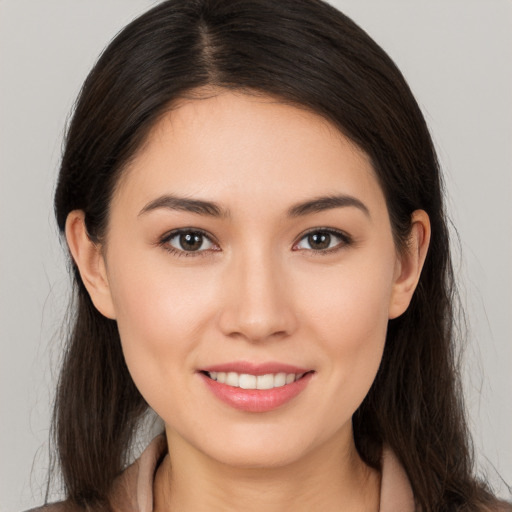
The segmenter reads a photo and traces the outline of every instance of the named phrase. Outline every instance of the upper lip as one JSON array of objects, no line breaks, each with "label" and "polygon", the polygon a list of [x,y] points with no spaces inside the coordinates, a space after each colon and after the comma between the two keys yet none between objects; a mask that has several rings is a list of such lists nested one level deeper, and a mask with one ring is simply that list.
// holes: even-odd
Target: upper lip
[{"label": "upper lip", "polygon": [[234,372],[240,374],[260,375],[281,373],[292,374],[303,374],[312,370],[310,369],[296,366],[279,362],[274,362],[256,363],[245,361],[236,361],[234,362],[228,362],[200,368],[199,371],[211,373],[212,372]]}]

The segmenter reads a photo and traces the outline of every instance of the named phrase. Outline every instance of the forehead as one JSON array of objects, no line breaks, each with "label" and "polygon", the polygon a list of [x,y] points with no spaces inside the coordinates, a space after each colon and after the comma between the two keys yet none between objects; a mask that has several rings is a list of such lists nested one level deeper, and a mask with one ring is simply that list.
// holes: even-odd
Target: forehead
[{"label": "forehead", "polygon": [[150,132],[144,144],[123,174],[116,191],[113,201],[125,200],[142,205],[153,199],[157,194],[172,193],[194,197],[200,196],[223,203],[229,203],[229,207],[257,205],[258,201],[272,199],[284,209],[288,204],[314,196],[341,193],[356,195],[368,199],[380,199],[382,194],[368,156],[346,137],[332,124],[320,116],[307,110],[283,103],[271,97],[231,92],[222,92],[208,97],[183,100],[163,115]]}]

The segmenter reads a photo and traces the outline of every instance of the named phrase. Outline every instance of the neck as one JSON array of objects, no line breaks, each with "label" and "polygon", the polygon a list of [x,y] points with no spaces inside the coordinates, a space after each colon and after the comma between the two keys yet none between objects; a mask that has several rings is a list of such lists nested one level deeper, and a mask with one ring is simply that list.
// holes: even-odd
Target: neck
[{"label": "neck", "polygon": [[351,431],[343,443],[327,443],[293,463],[278,467],[266,468],[243,468],[229,466],[213,459],[191,447],[180,437],[167,433],[171,454],[166,456],[156,475],[154,493],[155,512],[182,511],[204,512],[213,510],[254,512],[258,511],[275,512],[289,511],[302,512],[314,510],[331,511],[362,512],[377,511],[379,507],[380,491],[380,476],[378,472],[366,466],[357,453]]}]

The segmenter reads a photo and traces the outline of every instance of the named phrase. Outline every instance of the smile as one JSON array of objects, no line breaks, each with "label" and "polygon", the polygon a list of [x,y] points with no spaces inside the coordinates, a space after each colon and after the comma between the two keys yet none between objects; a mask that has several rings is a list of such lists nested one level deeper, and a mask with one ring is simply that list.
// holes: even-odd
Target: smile
[{"label": "smile", "polygon": [[284,372],[273,374],[255,375],[247,373],[240,374],[235,372],[215,372],[206,372],[209,378],[222,384],[228,385],[232,387],[250,390],[252,389],[265,390],[281,387],[294,382],[303,377],[305,373],[284,373]]},{"label": "smile", "polygon": [[271,411],[278,408],[291,401],[305,390],[312,379],[315,371],[277,363],[258,365],[237,362],[203,369],[197,372],[215,398],[237,410],[254,413],[261,413]]}]

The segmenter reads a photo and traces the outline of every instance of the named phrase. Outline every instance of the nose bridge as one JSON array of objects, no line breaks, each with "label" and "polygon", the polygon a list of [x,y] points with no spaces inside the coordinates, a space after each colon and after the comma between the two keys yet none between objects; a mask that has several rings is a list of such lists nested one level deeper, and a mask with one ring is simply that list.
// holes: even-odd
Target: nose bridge
[{"label": "nose bridge", "polygon": [[288,297],[287,274],[284,270],[282,261],[272,248],[253,245],[234,257],[228,269],[226,278],[230,283],[226,287],[227,295],[221,315],[221,328],[226,335],[243,337],[251,341],[258,341],[277,336],[282,337],[291,334],[295,326],[295,321],[292,304]]}]

